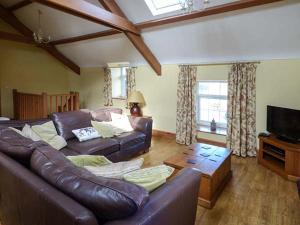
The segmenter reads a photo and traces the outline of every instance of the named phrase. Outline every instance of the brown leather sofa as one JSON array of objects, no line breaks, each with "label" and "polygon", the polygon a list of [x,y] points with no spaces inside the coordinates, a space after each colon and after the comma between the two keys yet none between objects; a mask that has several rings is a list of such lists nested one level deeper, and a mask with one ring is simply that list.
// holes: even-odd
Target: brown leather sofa
[{"label": "brown leather sofa", "polygon": [[97,177],[85,170],[75,166],[67,160],[63,153],[52,148],[43,142],[34,142],[7,128],[0,128],[0,220],[3,225],[96,225],[104,224],[111,225],[148,225],[152,224],[175,225],[193,225],[195,220],[200,179],[200,173],[192,169],[183,170],[172,179],[149,195],[144,189],[124,181]]},{"label": "brown leather sofa", "polygon": [[[103,107],[93,111],[86,110],[58,113],[54,113],[50,116],[50,120],[52,120],[59,134],[65,138],[68,144],[67,147],[61,150],[66,156],[73,155],[104,155],[112,161],[115,162],[128,160],[135,156],[149,151],[151,146],[152,132],[152,119],[128,116],[134,131],[121,134],[122,135],[112,138],[99,138],[83,142],[79,142],[72,132],[72,130],[91,126],[91,120],[102,121],[111,121],[110,113],[112,112],[122,114],[122,109],[116,108],[107,108]],[[0,126],[13,127],[20,129],[26,124],[33,125],[41,124],[50,121],[44,119],[43,120],[25,121],[7,121],[0,124]]]}]

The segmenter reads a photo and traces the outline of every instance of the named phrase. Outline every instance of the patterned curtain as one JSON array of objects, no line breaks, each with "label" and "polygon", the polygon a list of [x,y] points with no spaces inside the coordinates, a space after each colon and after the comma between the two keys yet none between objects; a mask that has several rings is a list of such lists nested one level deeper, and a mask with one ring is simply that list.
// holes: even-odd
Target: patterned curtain
[{"label": "patterned curtain", "polygon": [[233,150],[233,154],[244,157],[251,156],[249,157],[256,156],[256,87],[256,65],[252,63],[241,63],[233,65],[229,73],[228,82],[228,114],[227,137],[227,148],[231,149]]},{"label": "patterned curtain", "polygon": [[182,144],[189,145],[196,142],[196,86],[197,66],[179,66],[180,70],[178,79],[177,98],[177,107],[176,130],[176,143]]},{"label": "patterned curtain", "polygon": [[105,68],[104,71],[104,91],[103,89],[104,97],[104,106],[111,106],[113,105],[112,96],[112,81],[111,72],[110,68]]},{"label": "patterned curtain", "polygon": [[[126,71],[126,91],[127,99],[128,99],[129,96],[131,92],[132,91],[136,89],[136,87],[135,72],[136,68],[127,68]],[[129,108],[129,104],[128,101],[126,99],[126,108]]]}]

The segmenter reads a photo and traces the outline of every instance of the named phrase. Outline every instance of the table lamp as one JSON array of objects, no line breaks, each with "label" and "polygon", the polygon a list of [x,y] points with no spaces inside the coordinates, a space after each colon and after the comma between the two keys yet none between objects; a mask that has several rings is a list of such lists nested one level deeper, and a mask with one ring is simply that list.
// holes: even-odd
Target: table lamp
[{"label": "table lamp", "polygon": [[128,101],[128,102],[132,104],[130,111],[131,115],[134,116],[142,116],[142,114],[141,110],[139,106],[139,104],[145,104],[145,100],[142,93],[139,91],[132,91],[129,96]]}]

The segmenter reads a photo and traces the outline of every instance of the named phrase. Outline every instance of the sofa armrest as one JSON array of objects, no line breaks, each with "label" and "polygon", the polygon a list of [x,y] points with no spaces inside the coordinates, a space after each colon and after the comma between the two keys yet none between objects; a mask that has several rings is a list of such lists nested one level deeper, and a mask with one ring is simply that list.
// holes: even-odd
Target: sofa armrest
[{"label": "sofa armrest", "polygon": [[150,225],[154,224],[173,225],[194,225],[196,216],[198,197],[199,188],[200,182],[200,172],[194,169],[184,169],[173,178],[164,185],[155,191],[150,195],[150,199],[147,203],[142,209],[132,216],[124,220],[112,221],[105,224],[107,225]]},{"label": "sofa armrest", "polygon": [[153,120],[149,118],[139,117],[129,116],[129,119],[132,126],[134,130],[139,131],[145,134],[146,135],[146,139],[145,143],[147,148],[150,148],[151,144],[152,134],[152,128]]}]

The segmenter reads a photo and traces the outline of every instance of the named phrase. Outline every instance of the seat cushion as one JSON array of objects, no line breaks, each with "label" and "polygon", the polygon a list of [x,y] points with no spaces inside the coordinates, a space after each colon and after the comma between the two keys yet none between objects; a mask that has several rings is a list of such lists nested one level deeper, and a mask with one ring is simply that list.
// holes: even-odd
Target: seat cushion
[{"label": "seat cushion", "polygon": [[44,146],[48,145],[45,142],[41,141],[32,141],[31,139],[23,137],[23,136],[13,130],[9,128],[4,127],[0,127],[0,151],[9,156],[13,158],[23,164],[28,165],[30,161],[31,156],[34,150],[39,146]]},{"label": "seat cushion", "polygon": [[34,152],[31,158],[31,169],[37,174],[51,184],[83,205],[92,211],[97,218],[101,221],[113,220],[127,217],[133,214],[147,202],[149,198],[147,191],[143,188],[121,180],[97,177],[85,169],[73,165],[61,152],[57,151],[49,146],[37,148]]},{"label": "seat cushion", "polygon": [[89,112],[83,111],[69,111],[71,112],[55,113],[51,114],[50,118],[52,119],[59,135],[60,135],[66,140],[68,140],[74,138],[75,136],[72,132],[72,130],[74,130],[87,127],[91,127],[91,116]]},{"label": "seat cushion", "polygon": [[67,144],[68,142],[67,148],[78,153],[78,154],[91,155],[103,155],[105,156],[114,152],[119,151],[119,142],[116,140],[109,138],[108,139],[100,138],[95,139],[83,142],[79,142],[76,138],[67,141]]},{"label": "seat cushion", "polygon": [[120,151],[125,150],[135,145],[140,144],[145,142],[146,135],[144,133],[137,131],[131,131],[133,132],[129,132],[121,134],[121,135],[114,138],[113,139],[117,141],[120,145]]}]

